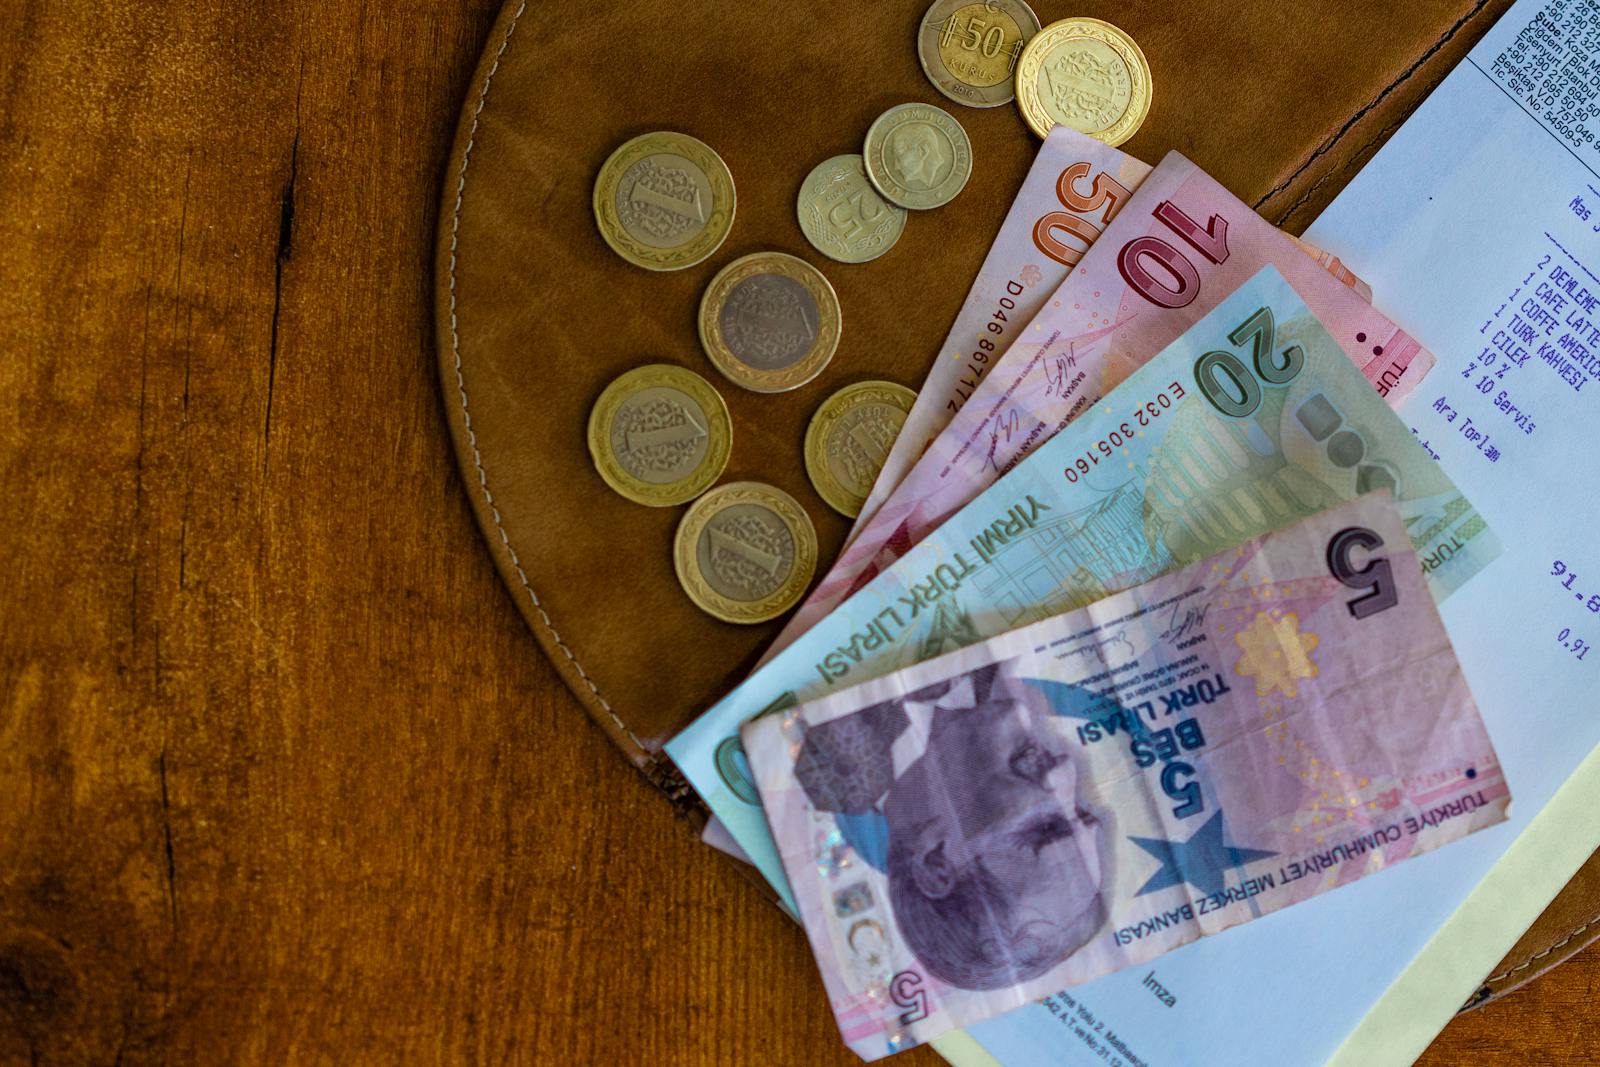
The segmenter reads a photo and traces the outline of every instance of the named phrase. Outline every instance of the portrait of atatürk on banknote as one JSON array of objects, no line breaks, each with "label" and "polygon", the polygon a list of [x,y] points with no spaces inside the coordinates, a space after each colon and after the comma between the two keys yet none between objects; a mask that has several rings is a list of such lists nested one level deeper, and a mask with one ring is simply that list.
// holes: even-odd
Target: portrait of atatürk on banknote
[{"label": "portrait of atat\u00fcrk on banknote", "polygon": [[816,810],[834,813],[841,829],[860,855],[885,874],[896,922],[905,941],[930,972],[954,987],[982,990],[1014,985],[1045,973],[1090,941],[1106,920],[1104,893],[1108,856],[1101,820],[1080,797],[1078,767],[1050,707],[997,665],[990,665],[806,730],[794,772]]}]

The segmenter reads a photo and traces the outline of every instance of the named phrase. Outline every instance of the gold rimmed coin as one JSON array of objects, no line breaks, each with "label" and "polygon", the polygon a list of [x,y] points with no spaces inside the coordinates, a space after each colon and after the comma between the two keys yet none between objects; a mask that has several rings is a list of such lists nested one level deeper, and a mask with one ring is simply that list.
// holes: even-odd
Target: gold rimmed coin
[{"label": "gold rimmed coin", "polygon": [[858,516],[915,401],[916,393],[907,387],[884,381],[864,381],[844,387],[824,401],[812,418],[805,437],[804,456],[807,473],[815,489],[829,507],[850,518]]},{"label": "gold rimmed coin", "polygon": [[630,501],[650,506],[672,506],[694,499],[713,485],[726,466],[731,449],[732,425],[727,407],[719,393],[702,376],[676,365],[650,364],[626,372],[606,387],[592,409],[588,424],[588,446],[598,473],[611,488]]},{"label": "gold rimmed coin", "polygon": [[1051,24],[1036,34],[1023,51],[1016,73],[1016,99],[1027,124],[1042,138],[1057,124],[1067,125],[1115,147],[1136,133],[1148,113],[1152,95],[1150,67],[1137,43],[1118,27],[1094,18],[1068,18]]},{"label": "gold rimmed coin", "polygon": [[731,229],[737,203],[730,170],[718,154],[703,142],[682,133],[663,131],[639,135],[617,148],[601,167],[593,192],[594,213],[603,239],[622,259],[647,269],[662,271],[684,269],[703,261],[721,245]]},{"label": "gold rimmed coin", "polygon": [[814,575],[818,552],[815,530],[808,515],[795,499],[773,486],[755,482],[735,482],[717,487],[692,505],[678,526],[674,546],[674,565],[680,583],[691,600],[704,611],[729,623],[754,624],[777,617],[799,602]]},{"label": "gold rimmed coin", "polygon": [[972,148],[966,132],[952,115],[937,106],[917,102],[894,106],[882,114],[868,130],[863,151],[866,172],[873,185],[890,202],[909,209],[925,210],[941,206],[953,200],[963,189],[972,171]]},{"label": "gold rimmed coin", "polygon": [[797,257],[777,252],[757,252],[734,261],[717,273],[705,291],[699,311],[699,334],[708,358],[727,379],[754,392],[771,393],[791,390],[813,379],[832,358],[842,330],[839,301],[829,281],[815,267]]},{"label": "gold rimmed coin", "polygon": [[1031,8],[1021,0],[935,0],[921,21],[918,37],[918,53],[923,70],[936,89],[950,99],[974,107],[987,108],[1005,104],[1014,99],[1014,71],[1024,47],[1040,29],[1040,22]]},{"label": "gold rimmed coin", "polygon": [[831,158],[816,166],[805,179],[798,198],[797,213],[801,230],[812,245],[829,258],[845,263],[862,263],[878,258],[897,242],[905,227],[908,212],[884,199],[867,177],[863,157],[857,154],[847,154]]}]

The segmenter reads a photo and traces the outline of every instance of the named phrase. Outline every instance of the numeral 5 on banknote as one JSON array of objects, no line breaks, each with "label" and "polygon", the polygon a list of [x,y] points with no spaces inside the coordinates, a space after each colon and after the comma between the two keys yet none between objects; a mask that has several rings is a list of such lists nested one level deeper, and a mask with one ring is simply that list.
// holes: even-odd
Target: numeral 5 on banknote
[{"label": "numeral 5 on banknote", "polygon": [[[1510,793],[1433,603],[1417,554],[1391,496],[1385,491],[1356,499],[1122,593],[749,723],[742,734],[785,869],[846,1042],[867,1060],[880,1057],[1328,891],[1504,819]],[[1233,367],[1212,382],[1220,404],[1246,405],[1250,389]],[[1294,359],[1264,364],[1285,375]]]}]

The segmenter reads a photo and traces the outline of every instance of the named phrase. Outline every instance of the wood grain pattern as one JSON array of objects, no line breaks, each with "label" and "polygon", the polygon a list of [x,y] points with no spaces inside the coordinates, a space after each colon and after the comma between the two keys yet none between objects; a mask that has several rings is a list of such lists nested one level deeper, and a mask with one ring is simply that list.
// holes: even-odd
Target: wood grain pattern
[{"label": "wood grain pattern", "polygon": [[[463,92],[496,10],[493,3],[86,4],[7,3],[0,12],[0,514],[0,1063],[235,1063],[846,1064],[799,932],[689,834],[586,719],[538,652],[479,542],[443,428],[432,347],[429,262],[442,170]],[[1588,1064],[1600,1058],[1590,1005],[1600,987],[1600,962],[1593,951],[1503,1002],[1457,1022],[1425,1063]]]}]

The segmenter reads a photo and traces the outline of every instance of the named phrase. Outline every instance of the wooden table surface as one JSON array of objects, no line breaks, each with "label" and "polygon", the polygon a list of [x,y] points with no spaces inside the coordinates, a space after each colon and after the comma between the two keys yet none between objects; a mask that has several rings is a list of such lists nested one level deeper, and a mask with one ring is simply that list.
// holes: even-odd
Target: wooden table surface
[{"label": "wooden table surface", "polygon": [[[481,545],[447,441],[435,373],[429,263],[442,169],[468,78],[496,11],[492,0],[445,3],[41,3],[11,0],[0,16],[0,490],[0,1063],[252,1063],[847,1064],[799,932],[687,832],[583,717],[524,628]],[[1592,1064],[1600,1060],[1594,1008],[1600,960],[1593,951],[1519,993],[1450,1026],[1425,1064]]]}]

